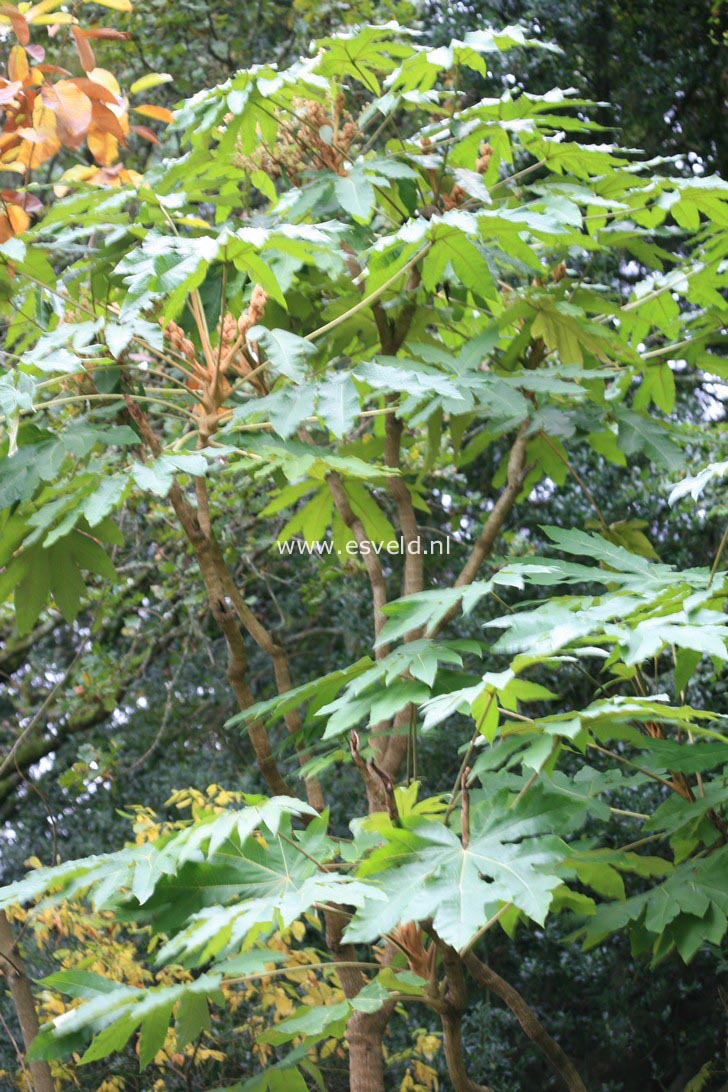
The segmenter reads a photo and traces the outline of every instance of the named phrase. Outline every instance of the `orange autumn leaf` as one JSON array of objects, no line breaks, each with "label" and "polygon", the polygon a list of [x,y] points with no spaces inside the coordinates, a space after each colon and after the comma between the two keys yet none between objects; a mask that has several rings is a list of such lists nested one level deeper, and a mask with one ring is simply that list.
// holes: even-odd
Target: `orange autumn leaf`
[{"label": "orange autumn leaf", "polygon": [[91,129],[96,131],[109,133],[114,136],[123,144],[125,143],[125,130],[116,114],[100,103],[94,102],[92,105],[92,124]]},{"label": "orange autumn leaf", "polygon": [[150,104],[145,104],[133,107],[134,111],[146,117],[165,122],[170,124],[174,120],[172,112],[166,108]]},{"label": "orange autumn leaf", "polygon": [[30,33],[28,24],[24,16],[16,9],[9,6],[3,6],[0,10],[9,21],[16,37],[21,46],[29,45],[30,40]]},{"label": "orange autumn leaf", "polygon": [[61,80],[53,85],[44,83],[41,89],[44,105],[56,114],[58,135],[64,145],[71,148],[79,147],[89,128],[92,118],[92,102],[71,80]]},{"label": "orange autumn leaf", "polygon": [[30,224],[30,217],[25,210],[16,205],[6,204],[0,207],[0,243],[3,243],[14,236],[20,234],[27,229]]},{"label": "orange autumn leaf", "polygon": [[71,75],[71,74],[68,70],[58,66],[49,64],[38,64],[32,72],[32,74],[38,73],[42,76],[53,75],[61,75],[67,77]]},{"label": "orange autumn leaf", "polygon": [[92,129],[89,133],[87,139],[88,146],[97,164],[102,167],[107,167],[114,163],[118,157],[119,142],[112,133],[98,129]]},{"label": "orange autumn leaf", "polygon": [[16,131],[11,131],[0,134],[0,160],[4,153],[19,143],[21,139]]},{"label": "orange autumn leaf", "polygon": [[80,28],[73,26],[72,31],[80,61],[84,71],[89,72],[93,70],[96,66],[95,56],[85,33]]},{"label": "orange autumn leaf", "polygon": [[91,28],[84,31],[86,38],[104,40],[118,40],[125,41],[131,39],[131,33],[121,31],[111,28]]},{"label": "orange autumn leaf", "polygon": [[161,143],[155,133],[146,126],[137,126],[135,125],[131,127],[133,132],[145,139],[151,143],[158,145]]},{"label": "orange autumn leaf", "polygon": [[115,105],[119,105],[119,99],[107,88],[101,84],[84,77],[75,77],[71,82],[91,100]]}]

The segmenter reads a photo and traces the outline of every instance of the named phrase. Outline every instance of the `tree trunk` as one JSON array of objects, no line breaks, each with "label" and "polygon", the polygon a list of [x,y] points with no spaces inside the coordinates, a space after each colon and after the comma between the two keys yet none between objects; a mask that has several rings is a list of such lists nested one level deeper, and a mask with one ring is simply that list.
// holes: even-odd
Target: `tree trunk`
[{"label": "tree trunk", "polygon": [[[24,964],[16,946],[13,931],[4,911],[0,911],[0,968],[7,979],[13,1002],[20,1026],[26,1051],[28,1050],[39,1031],[39,1027],[33,994]],[[27,1063],[35,1092],[55,1092],[56,1086],[47,1062],[38,1060]]]},{"label": "tree trunk", "polygon": [[[386,1002],[378,1012],[370,1013],[354,1012],[349,1019],[345,1038],[349,1047],[349,1066],[350,1092],[386,1092],[382,1046],[382,1037],[394,1009],[394,1002]],[[339,978],[345,995],[349,1000],[357,995],[367,982],[357,961],[356,951],[353,945],[342,942],[342,935],[348,917],[332,907],[325,912],[326,936],[327,944],[335,959],[343,964],[339,969]]]},{"label": "tree trunk", "polygon": [[383,1020],[381,1012],[370,1014],[354,1012],[347,1025],[346,1038],[349,1048],[349,1062],[350,1092],[386,1092],[384,1080],[384,1064],[382,1048],[382,1036],[389,1014]]}]

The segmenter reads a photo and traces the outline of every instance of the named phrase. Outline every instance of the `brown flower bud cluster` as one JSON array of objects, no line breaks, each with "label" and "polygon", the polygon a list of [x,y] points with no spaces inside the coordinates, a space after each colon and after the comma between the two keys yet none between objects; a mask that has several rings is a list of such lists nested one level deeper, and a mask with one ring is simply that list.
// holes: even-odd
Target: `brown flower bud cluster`
[{"label": "brown flower bud cluster", "polygon": [[460,185],[455,184],[449,194],[442,194],[442,202],[443,210],[447,211],[458,208],[467,200],[467,195]]},{"label": "brown flower bud cluster", "polygon": [[[237,319],[228,311],[217,327],[217,344],[214,348],[207,343],[207,349],[198,354],[192,341],[174,320],[162,324],[166,340],[177,358],[185,361],[180,366],[187,376],[186,387],[197,394],[194,411],[200,418],[200,435],[204,444],[217,429],[224,404],[233,389],[227,374],[232,373],[242,378],[250,376],[251,385],[258,394],[264,395],[269,392],[264,377],[257,373],[257,363],[251,360],[247,343],[247,333],[263,319],[268,298],[266,292],[258,285],[254,285],[248,307]],[[200,330],[203,347],[206,342]]]},{"label": "brown flower bud cluster", "polygon": [[[268,300],[267,294],[259,285],[255,285],[252,290],[250,303],[246,311],[236,320],[230,312],[226,313],[218,329],[220,348],[220,372],[224,375],[231,370],[241,377],[249,376],[255,369],[248,355],[247,340],[247,333],[262,321]],[[263,375],[252,374],[251,385],[261,394],[267,394],[268,390]]]},{"label": "brown flower bud cluster", "polygon": [[237,158],[239,166],[246,171],[262,170],[273,179],[285,176],[295,185],[299,185],[301,173],[306,170],[328,170],[344,176],[350,147],[360,132],[346,110],[343,96],[339,96],[330,112],[317,100],[293,99],[294,119],[280,119],[276,143],[272,148],[262,145],[260,149],[251,155],[240,154]]},{"label": "brown flower bud cluster", "polygon": [[[437,952],[434,944],[425,947],[422,929],[420,925],[412,921],[401,925],[392,930],[389,935],[396,946],[405,956],[410,970],[425,980],[431,980],[433,976]],[[377,952],[376,957],[378,962],[383,962],[382,952]]]},{"label": "brown flower bud cluster", "polygon": [[490,143],[483,143],[480,148],[480,152],[476,162],[476,171],[481,175],[487,172],[493,152],[493,149]]},{"label": "brown flower bud cluster", "polygon": [[169,343],[171,349],[180,357],[184,358],[193,368],[197,367],[196,351],[192,342],[186,335],[181,327],[171,319],[164,328],[165,335]]}]

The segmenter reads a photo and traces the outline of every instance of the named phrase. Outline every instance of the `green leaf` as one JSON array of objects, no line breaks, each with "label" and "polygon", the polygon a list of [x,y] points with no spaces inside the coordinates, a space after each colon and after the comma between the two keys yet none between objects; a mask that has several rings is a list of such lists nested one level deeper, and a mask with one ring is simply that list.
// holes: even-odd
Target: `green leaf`
[{"label": "green leaf", "polygon": [[337,199],[344,210],[349,213],[357,223],[369,223],[375,202],[375,191],[370,181],[362,171],[355,168],[348,175],[335,177],[334,189]]},{"label": "green leaf", "polygon": [[704,468],[696,475],[687,477],[673,487],[667,502],[672,506],[680,499],[689,494],[696,502],[708,483],[714,480],[724,478],[728,473],[728,461],[718,463],[712,463]]},{"label": "green leaf", "polygon": [[172,1003],[155,1008],[142,1020],[139,1047],[139,1064],[140,1070],[144,1069],[154,1058],[158,1051],[162,1049],[164,1045],[172,1011]]},{"label": "green leaf", "polygon": [[357,419],[360,408],[359,397],[356,387],[348,374],[338,374],[319,385],[317,391],[317,412],[328,429],[338,438],[343,438],[353,427]]},{"label": "green leaf", "polygon": [[269,330],[258,324],[247,332],[248,343],[258,343],[267,355],[276,370],[289,379],[297,383],[303,383],[306,379],[306,362],[317,353],[316,347],[310,342],[288,330],[280,329]]},{"label": "green leaf", "polygon": [[186,992],[179,1003],[176,1016],[176,1041],[178,1049],[182,1049],[187,1044],[194,1041],[203,1031],[209,1031],[211,1026],[209,1008],[207,997],[199,992]]},{"label": "green leaf", "polygon": [[[472,794],[471,837],[466,849],[458,837],[441,823],[403,820],[405,827],[379,829],[386,844],[373,852],[359,870],[359,876],[374,879],[386,896],[386,904],[365,901],[347,928],[343,938],[354,943],[372,941],[404,922],[432,917],[435,930],[448,943],[459,949],[466,946],[502,903],[511,902],[535,921],[544,922],[554,889],[562,883],[557,870],[566,853],[566,845],[551,834],[553,815],[532,814],[517,808],[508,809],[504,795],[488,800],[480,794]],[[567,814],[571,806],[564,800],[555,806]]]},{"label": "green leaf", "polygon": [[259,1035],[259,1041],[276,1045],[287,1042],[299,1035],[304,1035],[307,1041],[326,1035],[338,1038],[342,1036],[352,1007],[349,1002],[343,1001],[333,1005],[305,1006],[298,1009],[295,1013]]},{"label": "green leaf", "polygon": [[622,407],[618,407],[615,411],[619,425],[618,446],[627,457],[642,452],[673,473],[683,466],[683,456],[679,448],[675,443],[666,427],[655,421]]}]

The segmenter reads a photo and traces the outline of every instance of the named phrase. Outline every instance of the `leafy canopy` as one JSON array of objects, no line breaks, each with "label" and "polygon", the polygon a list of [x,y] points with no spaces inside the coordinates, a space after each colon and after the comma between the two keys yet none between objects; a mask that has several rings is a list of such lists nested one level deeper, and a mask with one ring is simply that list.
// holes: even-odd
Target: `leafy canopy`
[{"label": "leafy canopy", "polygon": [[[230,610],[273,663],[279,695],[258,704],[238,685],[240,713],[230,725],[249,732],[270,787],[279,789],[265,731],[286,722],[281,762],[298,749],[301,786],[313,800],[319,774],[350,760],[381,785],[373,806],[351,816],[348,836],[332,837],[326,813],[281,791],[220,812],[199,811],[188,826],[151,843],[34,872],[2,893],[0,905],[85,896],[163,934],[158,957],[203,972],[173,986],[138,988],[69,972],[51,983],[84,1002],[45,1027],[33,1050],[46,1057],[87,1047],[84,1062],[118,1051],[139,1028],[142,1066],[159,1050],[172,1020],[183,1043],[208,1026],[207,1001],[243,977],[267,974],[269,937],[295,923],[347,906],[343,943],[391,942],[415,920],[464,960],[495,923],[507,931],[564,912],[588,946],[627,928],[635,952],[694,954],[703,942],[718,943],[727,925],[725,783],[728,741],[718,717],[688,702],[691,678],[701,657],[717,669],[726,657],[725,578],[718,567],[681,572],[661,563],[638,520],[607,525],[599,509],[595,532],[549,528],[550,556],[514,558],[488,576],[476,572],[511,505],[574,474],[567,448],[581,442],[618,467],[641,459],[676,476],[685,469],[686,438],[674,417],[675,375],[686,368],[726,377],[719,353],[728,186],[718,178],[663,178],[633,153],[606,144],[587,103],[566,90],[469,100],[456,90],[459,71],[486,76],[489,56],[508,49],[544,49],[519,27],[475,31],[434,50],[399,28],[367,26],[319,42],[315,54],[284,70],[259,65],[185,101],[174,115],[185,151],[109,193],[74,182],[36,226],[0,245],[8,363],[0,382],[4,432],[0,482],[0,594],[14,599],[18,629],[28,633],[50,605],[69,623],[115,574],[105,544],[124,541],[113,519],[124,505],[171,504],[200,568],[214,614],[235,653]],[[373,655],[294,688],[278,648],[228,578],[209,520],[230,486],[256,494],[276,542],[330,543],[333,561],[369,574],[375,603]],[[405,557],[403,596],[384,604],[382,554],[429,514],[450,480],[492,449],[499,453],[493,521],[475,501],[454,541],[475,551],[452,586],[415,586],[413,551]],[[334,1006],[297,1015],[271,1032],[272,1040],[297,1044],[284,1065],[294,1066],[325,1035],[340,1036],[352,1013],[372,1013],[403,992],[431,1003],[427,982],[401,959]],[[416,778],[400,786],[391,744],[416,731],[449,733],[462,750],[461,774],[451,793],[420,794]],[[584,708],[567,708],[558,695],[560,673],[575,666],[593,684]],[[488,624],[476,642],[440,634],[460,613]],[[715,464],[674,488],[674,503],[724,471]],[[621,841],[613,825],[626,816],[644,823],[645,842]],[[502,592],[517,601],[502,617],[480,617],[483,606]],[[650,814],[627,807],[648,785],[663,794]],[[628,260],[640,273],[628,290],[613,270]],[[355,729],[348,754],[340,737]]]}]

